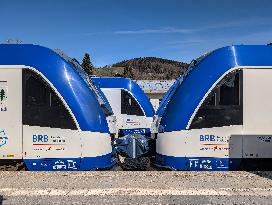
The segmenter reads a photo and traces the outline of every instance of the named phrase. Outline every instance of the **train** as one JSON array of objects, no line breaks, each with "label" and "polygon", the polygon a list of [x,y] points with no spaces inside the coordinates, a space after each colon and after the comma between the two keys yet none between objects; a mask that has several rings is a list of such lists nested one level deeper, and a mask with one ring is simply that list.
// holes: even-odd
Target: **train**
[{"label": "train", "polygon": [[[153,118],[155,112],[149,98],[145,94],[138,84],[129,78],[117,77],[91,77],[92,82],[94,82],[95,86],[101,90],[105,96],[111,107],[116,118],[115,128],[116,130],[114,145],[119,156],[124,157],[129,160],[129,164],[131,168],[143,167],[143,164],[138,163],[138,158],[150,155],[150,151],[154,143],[152,135],[155,135],[152,128]],[[128,169],[128,166],[120,163],[124,168]]]},{"label": "train", "polygon": [[76,62],[55,51],[41,46],[29,44],[0,44],[0,131],[0,170],[24,170],[39,171],[43,170],[48,171],[68,171],[87,170],[106,169],[112,167],[116,162],[113,157],[112,152],[112,135],[115,131],[115,119],[111,108],[105,100],[101,93],[82,69]]},{"label": "train", "polygon": [[128,134],[141,134],[151,136],[151,127],[153,119],[155,112],[153,107],[150,101],[138,84],[132,80],[128,78],[116,77],[92,77],[91,79],[94,83],[96,87],[100,89],[104,94],[110,105],[116,118],[116,127],[119,138]]},{"label": "train", "polygon": [[76,60],[69,57],[59,50],[54,50],[37,45],[27,44],[0,44],[0,170],[61,171],[76,171],[104,169],[111,169],[117,164],[117,160],[120,155],[137,163],[137,159],[149,158],[158,167],[176,170],[219,171],[238,170],[244,163],[262,161],[269,164],[272,159],[272,91],[272,45],[241,45],[224,47],[207,53],[192,62],[184,74],[179,77],[164,96],[156,112],[154,110],[148,98],[134,81],[124,78],[111,78],[89,77]]},{"label": "train", "polygon": [[272,90],[272,46],[268,45],[238,45],[220,48],[208,53],[193,61],[185,73],[179,77],[163,98],[154,118],[154,123],[157,124],[156,153],[155,165],[168,168],[175,170],[195,170],[206,171],[235,170],[240,169],[243,163],[261,161],[271,163],[272,155]]}]

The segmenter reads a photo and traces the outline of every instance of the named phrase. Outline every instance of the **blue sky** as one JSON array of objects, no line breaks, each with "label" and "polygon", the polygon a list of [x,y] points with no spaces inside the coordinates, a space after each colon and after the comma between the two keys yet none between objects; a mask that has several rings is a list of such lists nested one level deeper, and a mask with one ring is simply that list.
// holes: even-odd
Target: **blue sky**
[{"label": "blue sky", "polygon": [[39,44],[51,48],[59,48],[69,55],[81,61],[84,52],[90,52],[94,66],[102,66],[130,58],[152,56],[188,62],[206,52],[226,45],[241,44],[266,44],[272,41],[272,0],[266,0],[140,0],[23,0],[0,0],[0,42],[10,39],[18,39],[25,43]]}]

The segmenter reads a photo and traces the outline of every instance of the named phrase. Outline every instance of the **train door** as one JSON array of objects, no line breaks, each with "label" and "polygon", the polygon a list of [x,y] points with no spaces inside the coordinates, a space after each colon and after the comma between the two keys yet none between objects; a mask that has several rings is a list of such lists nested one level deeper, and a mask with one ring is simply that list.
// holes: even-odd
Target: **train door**
[{"label": "train door", "polygon": [[238,70],[230,73],[223,78],[208,95],[200,107],[197,111],[187,132],[185,144],[186,160],[186,165],[189,170],[227,170],[238,166],[242,157],[242,139],[243,107],[242,88],[243,82],[242,71]]},{"label": "train door", "polygon": [[22,72],[20,68],[1,68],[0,71],[0,133],[0,169],[7,170],[5,166],[9,165],[13,165],[18,168],[22,162],[22,106],[21,108],[22,100],[22,90],[21,88]]},{"label": "train door", "polygon": [[81,147],[80,133],[78,132],[77,127],[73,119],[71,114],[61,98],[53,88],[40,74],[28,69],[23,69],[22,80],[22,103],[22,109],[23,113],[22,117],[23,127],[23,157],[28,169],[33,170],[76,170],[80,169]]},{"label": "train door", "polygon": [[244,69],[244,123],[243,130],[244,134],[243,139],[243,158],[248,159],[265,159],[272,158],[272,93],[272,69]]}]

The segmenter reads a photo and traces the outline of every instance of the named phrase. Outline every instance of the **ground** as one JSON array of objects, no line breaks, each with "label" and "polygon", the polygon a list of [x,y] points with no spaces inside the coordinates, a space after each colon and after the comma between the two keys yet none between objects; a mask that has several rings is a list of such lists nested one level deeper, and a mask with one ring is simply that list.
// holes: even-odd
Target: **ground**
[{"label": "ground", "polygon": [[272,172],[190,172],[186,171],[182,172],[166,171],[137,171],[139,172],[125,171],[63,172],[7,172],[4,171],[0,173],[0,204],[272,204]]}]

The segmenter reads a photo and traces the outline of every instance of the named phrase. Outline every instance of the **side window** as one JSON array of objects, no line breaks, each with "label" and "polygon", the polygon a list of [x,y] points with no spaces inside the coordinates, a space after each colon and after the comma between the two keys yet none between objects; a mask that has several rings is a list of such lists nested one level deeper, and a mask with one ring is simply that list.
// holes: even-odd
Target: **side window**
[{"label": "side window", "polygon": [[55,93],[49,85],[38,75],[34,72],[30,70],[24,69],[23,72],[22,86],[23,88],[23,106],[22,104],[23,112],[23,124],[33,126],[47,127],[67,129],[73,129],[73,130],[77,129],[75,124],[70,114],[64,105],[61,100]]},{"label": "side window", "polygon": [[140,116],[144,116],[144,115],[143,111],[138,103],[135,99],[130,93],[125,90],[122,89],[121,92],[121,114],[134,115]]},{"label": "side window", "polygon": [[26,96],[27,96],[26,100],[26,104],[29,106],[41,106],[46,104],[46,88],[42,82],[37,80],[35,77],[30,75],[26,81]]},{"label": "side window", "polygon": [[195,129],[217,127],[235,125],[242,125],[243,121],[243,117],[242,86],[242,70],[236,71],[231,73],[224,77],[224,79],[220,82],[218,84],[208,96],[203,103],[196,114],[190,126],[190,129]]}]

